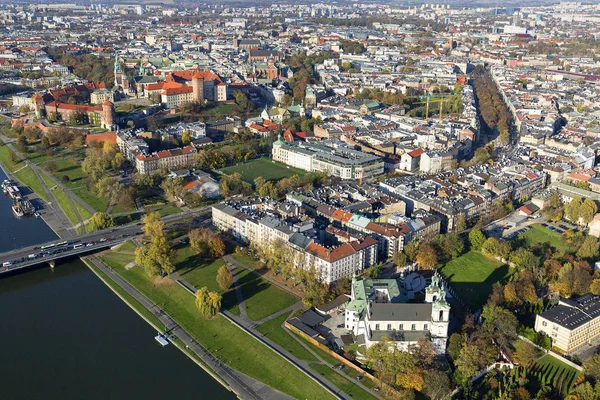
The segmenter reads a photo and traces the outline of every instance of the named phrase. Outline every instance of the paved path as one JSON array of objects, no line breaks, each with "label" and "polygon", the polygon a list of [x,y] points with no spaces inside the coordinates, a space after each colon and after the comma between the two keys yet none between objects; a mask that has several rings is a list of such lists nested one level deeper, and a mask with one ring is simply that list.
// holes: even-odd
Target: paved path
[{"label": "paved path", "polygon": [[[255,330],[257,324],[246,317],[236,316],[228,311],[221,311],[222,315],[250,335],[273,351],[277,353],[310,377],[316,382],[338,398],[348,400],[352,399],[337,387],[319,374],[311,370],[307,362],[303,360],[298,359],[289,353],[286,350]],[[184,286],[190,293],[194,293],[198,290],[195,287],[175,273],[169,276],[182,286]],[[243,306],[243,298],[238,297],[238,306],[242,305],[240,311]],[[236,296],[241,296],[241,292],[236,291]],[[236,289],[238,287],[236,278]]]},{"label": "paved path", "polygon": [[232,268],[231,264],[225,263],[230,270],[232,274],[234,283],[237,302],[238,307],[240,311],[240,317],[245,319],[249,321],[250,320],[247,314],[247,312],[243,297],[243,295],[238,275],[237,276],[236,268]]},{"label": "paved path", "polygon": [[[40,213],[41,217],[52,230],[61,238],[67,238],[75,236],[76,234],[70,222],[59,207],[53,207],[52,204],[58,205],[52,195],[42,182],[51,204],[47,203],[29,188],[30,193],[25,196],[36,206],[36,210]],[[0,162],[0,167],[4,172],[8,178],[17,181],[16,177]],[[22,182],[20,186],[25,186]]]},{"label": "paved path", "polygon": [[214,357],[182,328],[156,304],[151,301],[134,287],[116,273],[95,256],[90,256],[89,260],[118,285],[141,304],[149,310],[163,323],[170,333],[175,336],[190,350],[194,353],[207,365],[214,371],[243,399],[289,399],[289,397],[249,377],[234,370],[223,364]]}]

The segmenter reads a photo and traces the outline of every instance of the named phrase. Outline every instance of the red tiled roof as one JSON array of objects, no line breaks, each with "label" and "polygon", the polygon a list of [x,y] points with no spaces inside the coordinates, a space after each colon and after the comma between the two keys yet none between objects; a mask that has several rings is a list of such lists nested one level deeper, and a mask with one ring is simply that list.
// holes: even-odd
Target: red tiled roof
[{"label": "red tiled roof", "polygon": [[88,134],[86,137],[86,145],[88,145],[94,141],[95,141],[99,143],[104,142],[108,142],[114,144],[116,144],[117,140],[117,133],[115,132],[108,132],[110,133]]},{"label": "red tiled roof", "polygon": [[414,150],[407,154],[413,158],[415,158],[423,154],[424,152],[424,150],[422,148],[418,148]]},{"label": "red tiled roof", "polygon": [[60,103],[54,101],[46,105],[47,107],[56,108],[66,110],[73,110],[85,112],[89,113],[92,112],[103,112],[102,107],[96,106],[91,106],[74,104]]}]

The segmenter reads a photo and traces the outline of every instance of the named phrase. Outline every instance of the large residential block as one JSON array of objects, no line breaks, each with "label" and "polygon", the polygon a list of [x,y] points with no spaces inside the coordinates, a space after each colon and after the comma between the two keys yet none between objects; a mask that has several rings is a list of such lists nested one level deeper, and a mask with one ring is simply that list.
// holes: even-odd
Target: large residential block
[{"label": "large residential block", "polygon": [[566,353],[570,353],[582,347],[582,346],[591,344],[593,340],[600,336],[600,297],[591,295],[586,295],[575,300],[567,299],[560,299],[558,305],[536,316],[535,327],[536,332],[543,332],[551,338],[552,342],[552,346]]}]

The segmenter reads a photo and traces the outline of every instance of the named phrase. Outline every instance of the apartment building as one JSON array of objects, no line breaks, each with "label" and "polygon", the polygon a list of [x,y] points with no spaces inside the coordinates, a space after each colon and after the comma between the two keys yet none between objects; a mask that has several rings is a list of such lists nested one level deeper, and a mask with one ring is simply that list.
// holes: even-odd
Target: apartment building
[{"label": "apartment building", "polygon": [[135,164],[139,173],[144,174],[148,174],[157,171],[161,169],[172,170],[193,165],[194,161],[194,156],[196,152],[195,148],[189,146],[187,147],[162,151],[150,154],[146,154],[140,153],[136,155]]},{"label": "apartment building", "polygon": [[314,269],[325,283],[330,284],[342,278],[350,277],[353,273],[361,271],[377,263],[378,241],[370,236],[336,246],[327,247],[317,242],[303,233],[313,228],[311,220],[291,226],[275,216],[269,215],[258,218],[247,213],[223,203],[212,206],[212,218],[214,226],[221,230],[229,232],[239,240],[256,244],[262,247],[270,246],[277,241],[281,242],[295,252],[296,266],[308,269]]},{"label": "apartment building", "polygon": [[536,316],[535,327],[536,332],[543,332],[551,338],[552,342],[552,346],[565,353],[571,353],[585,345],[591,344],[594,339],[600,336],[600,297],[589,294],[574,300],[570,299],[560,299],[558,305]]},{"label": "apartment building", "polygon": [[273,145],[272,154],[273,160],[278,161],[290,166],[312,172],[324,171],[328,172],[332,175],[345,180],[364,180],[376,177],[384,173],[384,163],[381,157],[376,156],[366,153],[341,145],[335,147],[329,147],[312,143],[300,142],[285,143],[279,138]]}]

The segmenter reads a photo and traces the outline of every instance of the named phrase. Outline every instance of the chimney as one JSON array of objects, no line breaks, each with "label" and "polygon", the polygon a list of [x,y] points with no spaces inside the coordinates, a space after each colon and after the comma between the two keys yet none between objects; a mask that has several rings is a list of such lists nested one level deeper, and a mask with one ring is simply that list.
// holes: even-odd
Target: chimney
[{"label": "chimney", "polygon": [[397,153],[397,145],[394,141],[393,144],[394,150],[393,154],[396,155]]}]

